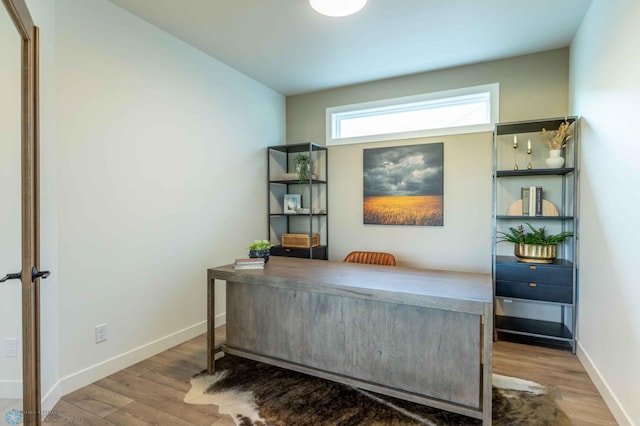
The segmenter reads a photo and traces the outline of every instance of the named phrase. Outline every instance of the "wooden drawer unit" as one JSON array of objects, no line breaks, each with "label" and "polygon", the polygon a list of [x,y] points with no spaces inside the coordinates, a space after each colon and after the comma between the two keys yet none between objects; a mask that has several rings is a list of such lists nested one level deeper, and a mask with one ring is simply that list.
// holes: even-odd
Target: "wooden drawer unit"
[{"label": "wooden drawer unit", "polygon": [[311,253],[309,248],[297,248],[283,247],[280,245],[272,246],[270,251],[272,256],[282,256],[303,258],[307,258],[327,260],[327,246],[318,246],[313,248]]},{"label": "wooden drawer unit", "polygon": [[532,282],[496,280],[496,295],[502,297],[507,297],[551,302],[572,304],[572,285],[554,285]]},{"label": "wooden drawer unit", "polygon": [[568,304],[573,303],[573,270],[570,263],[561,261],[556,264],[547,265],[512,262],[496,262],[496,296],[534,300]]},{"label": "wooden drawer unit", "polygon": [[513,262],[496,262],[496,280],[522,281],[526,282],[545,283],[550,284],[565,285],[572,286],[572,269],[570,264],[551,264],[547,265],[541,264],[533,264]]}]

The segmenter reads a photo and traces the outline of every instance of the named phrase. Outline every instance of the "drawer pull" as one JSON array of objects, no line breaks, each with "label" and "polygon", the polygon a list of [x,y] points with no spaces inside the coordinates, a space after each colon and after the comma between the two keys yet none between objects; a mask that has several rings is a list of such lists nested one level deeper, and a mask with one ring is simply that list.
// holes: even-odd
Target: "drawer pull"
[{"label": "drawer pull", "polygon": [[530,282],[529,285],[531,287],[537,287],[537,284],[535,283]]},{"label": "drawer pull", "polygon": [[537,268],[537,266],[535,265],[531,265],[528,267],[532,270],[536,270]]}]

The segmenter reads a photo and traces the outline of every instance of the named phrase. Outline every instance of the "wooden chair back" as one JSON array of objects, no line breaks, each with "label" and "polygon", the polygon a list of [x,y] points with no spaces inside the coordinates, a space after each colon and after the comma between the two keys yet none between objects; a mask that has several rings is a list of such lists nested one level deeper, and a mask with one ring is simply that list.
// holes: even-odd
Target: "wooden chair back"
[{"label": "wooden chair back", "polygon": [[351,263],[375,264],[379,265],[396,266],[396,262],[395,257],[391,254],[383,252],[355,251],[354,251],[345,256],[344,262]]}]

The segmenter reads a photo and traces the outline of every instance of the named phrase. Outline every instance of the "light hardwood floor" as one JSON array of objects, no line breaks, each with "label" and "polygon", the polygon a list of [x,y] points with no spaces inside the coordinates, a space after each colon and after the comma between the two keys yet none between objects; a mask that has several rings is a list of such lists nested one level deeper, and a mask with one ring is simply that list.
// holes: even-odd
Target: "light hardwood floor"
[{"label": "light hardwood floor", "polygon": [[[57,404],[45,425],[75,424],[136,426],[141,425],[210,425],[221,426],[234,425],[230,417],[220,415],[215,407],[184,404],[183,399],[190,386],[190,377],[206,368],[206,336],[202,335],[195,338],[65,396]],[[559,405],[576,425],[601,426],[617,424],[575,355],[565,351],[500,341],[494,343],[494,372],[535,381],[548,387],[554,392]],[[224,340],[224,326],[216,329],[216,340]]]}]

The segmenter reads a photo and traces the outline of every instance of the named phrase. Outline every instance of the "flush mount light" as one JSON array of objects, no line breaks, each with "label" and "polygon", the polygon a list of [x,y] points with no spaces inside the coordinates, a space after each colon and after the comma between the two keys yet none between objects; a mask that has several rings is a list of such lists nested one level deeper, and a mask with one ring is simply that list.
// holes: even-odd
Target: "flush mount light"
[{"label": "flush mount light", "polygon": [[324,15],[335,17],[347,16],[355,13],[362,9],[366,4],[367,0],[310,0],[310,6],[318,12]]}]

